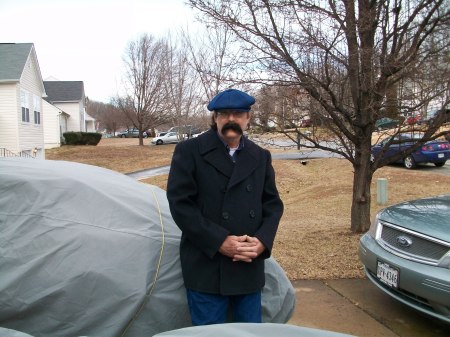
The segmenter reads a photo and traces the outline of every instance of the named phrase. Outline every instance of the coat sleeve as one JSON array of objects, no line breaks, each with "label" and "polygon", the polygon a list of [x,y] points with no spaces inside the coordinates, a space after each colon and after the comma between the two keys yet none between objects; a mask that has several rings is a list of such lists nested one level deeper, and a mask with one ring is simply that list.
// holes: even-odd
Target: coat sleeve
[{"label": "coat sleeve", "polygon": [[271,156],[270,152],[265,150],[267,155],[264,185],[262,199],[262,208],[263,216],[262,223],[255,235],[264,245],[267,249],[259,256],[262,258],[266,258],[270,257],[273,245],[273,244],[280,220],[284,210],[284,206],[276,187],[275,174],[272,164]]},{"label": "coat sleeve", "polygon": [[186,239],[188,240],[210,258],[212,259],[217,252],[229,233],[226,229],[203,216],[196,201],[198,193],[198,186],[196,180],[196,175],[195,156],[193,152],[194,142],[185,141],[177,144],[172,158],[167,187],[167,196],[171,213],[174,220],[177,225],[181,230]]}]

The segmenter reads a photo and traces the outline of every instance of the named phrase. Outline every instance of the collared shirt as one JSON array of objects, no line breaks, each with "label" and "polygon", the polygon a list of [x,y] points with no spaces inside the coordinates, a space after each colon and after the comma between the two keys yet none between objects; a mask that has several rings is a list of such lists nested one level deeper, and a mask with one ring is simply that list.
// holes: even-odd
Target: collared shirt
[{"label": "collared shirt", "polygon": [[245,144],[245,136],[243,135],[241,136],[239,144],[237,148],[230,148],[228,144],[225,141],[220,135],[218,131],[217,134],[219,138],[222,142],[226,148],[233,162],[236,162],[238,153],[242,150]]}]

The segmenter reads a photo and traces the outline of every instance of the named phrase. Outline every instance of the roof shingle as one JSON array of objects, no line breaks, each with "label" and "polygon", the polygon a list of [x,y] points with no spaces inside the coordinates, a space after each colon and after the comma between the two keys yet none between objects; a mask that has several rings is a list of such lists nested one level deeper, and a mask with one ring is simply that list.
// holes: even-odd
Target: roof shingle
[{"label": "roof shingle", "polygon": [[47,96],[46,100],[51,103],[58,102],[68,102],[81,101],[84,97],[84,83],[81,81],[44,81],[44,85]]},{"label": "roof shingle", "polygon": [[20,81],[21,76],[23,72],[25,65],[32,48],[33,48],[33,43],[0,43],[0,81]]}]

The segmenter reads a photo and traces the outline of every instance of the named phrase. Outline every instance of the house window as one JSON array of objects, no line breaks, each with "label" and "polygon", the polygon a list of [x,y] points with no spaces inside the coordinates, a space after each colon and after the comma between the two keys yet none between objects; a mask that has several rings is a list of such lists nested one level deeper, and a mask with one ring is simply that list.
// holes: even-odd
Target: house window
[{"label": "house window", "polygon": [[24,90],[21,90],[21,103],[22,121],[25,122],[30,122],[29,109],[29,103],[28,92]]},{"label": "house window", "polygon": [[35,95],[34,97],[33,95],[34,100],[33,104],[34,110],[34,123],[37,124],[41,124],[41,101],[39,97]]}]

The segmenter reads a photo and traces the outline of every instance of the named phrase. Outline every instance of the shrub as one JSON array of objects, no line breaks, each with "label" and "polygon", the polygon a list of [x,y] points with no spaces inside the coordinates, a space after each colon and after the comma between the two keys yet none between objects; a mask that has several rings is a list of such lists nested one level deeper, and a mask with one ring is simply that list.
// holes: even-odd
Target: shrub
[{"label": "shrub", "polygon": [[102,137],[101,133],[89,132],[84,132],[86,133],[82,133],[82,139],[85,140],[86,143],[84,144],[89,145],[97,145],[100,141]]},{"label": "shrub", "polygon": [[88,132],[65,132],[63,135],[65,140],[65,144],[70,145],[97,145],[100,141],[102,136],[100,133]]}]

